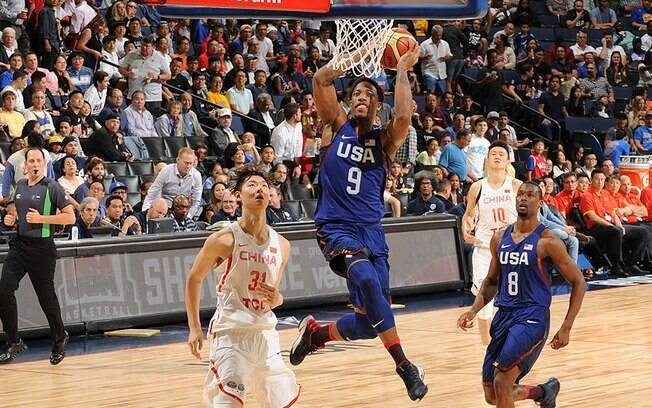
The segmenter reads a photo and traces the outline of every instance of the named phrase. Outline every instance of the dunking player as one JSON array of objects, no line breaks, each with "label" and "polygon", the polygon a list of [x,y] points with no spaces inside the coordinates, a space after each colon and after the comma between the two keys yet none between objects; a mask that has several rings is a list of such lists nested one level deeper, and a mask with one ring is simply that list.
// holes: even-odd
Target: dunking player
[{"label": "dunking player", "polygon": [[[488,271],[492,255],[489,249],[489,243],[493,234],[497,231],[516,221],[515,195],[522,181],[507,176],[507,170],[510,164],[509,157],[509,147],[504,142],[496,141],[490,145],[485,162],[485,178],[474,182],[469,189],[467,207],[462,221],[464,237],[467,242],[474,244],[474,249],[472,257],[473,281],[472,291],[476,296]],[[482,344],[487,345],[490,340],[489,330],[493,313],[493,300],[478,313],[478,323]]]},{"label": "dunking player", "polygon": [[315,218],[318,242],[333,271],[348,280],[350,295],[355,311],[326,326],[319,326],[312,316],[306,316],[299,325],[300,333],[291,350],[290,363],[299,365],[306,356],[330,341],[380,338],[396,364],[396,372],[402,377],[411,400],[421,400],[427,392],[427,387],[423,382],[423,371],[407,359],[402,349],[390,305],[388,251],[383,229],[380,223],[384,211],[383,194],[388,164],[393,160],[398,148],[405,141],[412,114],[412,98],[407,72],[418,60],[418,47],[414,46],[398,61],[395,91],[395,115],[385,128],[378,128],[373,125],[377,110],[383,99],[382,89],[372,80],[360,77],[352,86],[350,120],[338,103],[333,81],[344,73],[327,65],[316,73],[313,80],[313,93],[317,109],[323,122],[331,127],[333,135],[331,140],[322,140],[323,147],[319,176],[320,193]]},{"label": "dunking player", "polygon": [[290,243],[266,225],[266,210],[269,200],[269,185],[264,175],[256,170],[241,174],[235,186],[235,195],[241,199],[243,212],[241,219],[209,237],[196,258],[187,280],[186,303],[190,331],[188,343],[192,354],[199,359],[203,341],[199,313],[201,283],[213,266],[218,280],[217,293],[218,299],[216,312],[209,325],[208,335],[210,343],[209,370],[206,380],[205,403],[213,408],[240,407],[244,405],[246,388],[251,386],[261,406],[267,408],[290,407],[297,401],[300,389],[294,374],[282,361],[278,334],[275,329],[277,321],[272,309],[282,304],[283,298],[278,289],[290,252]]},{"label": "dunking player", "polygon": [[569,343],[570,331],[581,306],[585,290],[585,284],[582,274],[569,256],[563,243],[537,220],[543,194],[535,182],[526,182],[519,188],[516,198],[517,222],[493,235],[490,245],[493,256],[488,273],[471,308],[459,317],[458,326],[465,330],[473,326],[473,320],[478,312],[496,297],[496,304],[499,308],[491,327],[492,339],[487,349],[483,367],[483,383],[486,402],[501,408],[514,408],[514,401],[529,399],[536,401],[544,408],[555,408],[560,385],[556,378],[549,379],[546,383],[535,386],[517,384],[532,368],[545,344],[549,329],[549,309],[551,301],[551,281],[547,271],[543,269],[541,260],[550,260],[572,287],[568,310],[563,323],[551,342],[552,349],[560,349]]}]

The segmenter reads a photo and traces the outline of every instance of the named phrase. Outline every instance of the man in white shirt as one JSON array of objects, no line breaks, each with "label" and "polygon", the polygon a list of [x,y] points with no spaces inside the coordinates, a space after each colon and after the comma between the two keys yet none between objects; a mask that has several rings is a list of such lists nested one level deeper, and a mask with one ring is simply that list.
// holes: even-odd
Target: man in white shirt
[{"label": "man in white shirt", "polygon": [[294,103],[290,103],[284,107],[284,113],[286,119],[273,130],[271,138],[271,143],[276,153],[276,163],[281,162],[286,165],[294,178],[298,178],[301,174],[301,166],[300,162],[303,150],[303,140],[301,118],[301,110],[298,104]]},{"label": "man in white shirt", "polygon": [[98,118],[104,108],[106,100],[107,92],[109,85],[109,76],[105,71],[97,70],[93,76],[93,84],[84,92],[84,100],[90,104],[91,108],[91,116]]},{"label": "man in white shirt", "polygon": [[162,198],[171,206],[174,198],[181,195],[191,198],[191,206],[187,217],[195,218],[200,216],[202,211],[201,205],[202,183],[201,175],[195,167],[196,158],[193,150],[189,148],[185,147],[180,149],[177,155],[176,163],[166,165],[157,176],[150,188],[143,202],[143,211],[151,207],[153,202],[158,198]]},{"label": "man in white shirt", "polygon": [[253,108],[254,103],[253,96],[250,90],[246,88],[247,75],[245,71],[240,69],[235,72],[234,79],[235,85],[228,90],[226,94],[230,104],[231,109],[239,112],[246,116]]},{"label": "man in white shirt", "polygon": [[256,69],[262,69],[269,75],[270,72],[268,63],[274,61],[276,58],[273,53],[273,44],[271,39],[267,37],[268,28],[267,24],[261,23],[257,23],[255,31],[255,38],[257,39],[258,43],[257,62]]},{"label": "man in white shirt", "polygon": [[611,58],[611,54],[616,51],[620,53],[623,66],[628,64],[627,55],[622,47],[618,45],[614,45],[613,40],[613,35],[611,31],[605,31],[603,35],[601,40],[602,46],[597,48],[596,52],[598,57],[601,61],[601,67],[604,71],[609,67]]},{"label": "man in white shirt", "polygon": [[479,117],[474,123],[474,133],[469,144],[464,151],[467,159],[468,167],[468,176],[471,180],[476,181],[484,176],[484,163],[489,149],[490,143],[485,137],[488,127],[487,120],[483,117]]},{"label": "man in white shirt", "polygon": [[587,41],[588,36],[586,32],[582,31],[578,31],[576,35],[576,44],[570,47],[571,51],[573,52],[574,58],[575,63],[582,65],[584,62],[584,54],[588,52],[596,53],[595,48],[588,44]]},{"label": "man in white shirt", "polygon": [[5,69],[9,69],[9,57],[17,51],[16,32],[12,27],[7,27],[2,30],[2,43],[0,46],[0,68]]},{"label": "man in white shirt", "polygon": [[73,12],[71,22],[72,28],[72,32],[80,34],[83,29],[94,19],[97,14],[95,10],[91,6],[87,4],[86,0],[75,0],[75,4],[76,6]]},{"label": "man in white shirt", "polygon": [[452,59],[452,54],[448,43],[442,39],[443,29],[441,25],[435,25],[432,30],[431,37],[420,44],[420,56],[422,72],[425,78],[427,90],[434,92],[438,89],[440,94],[446,93],[446,81],[447,75],[446,66],[446,62]]},{"label": "man in white shirt", "polygon": [[330,38],[330,32],[327,27],[322,25],[319,30],[319,37],[314,41],[313,45],[319,49],[320,53],[320,60],[326,62],[330,61],[333,57],[336,48],[334,42]]}]

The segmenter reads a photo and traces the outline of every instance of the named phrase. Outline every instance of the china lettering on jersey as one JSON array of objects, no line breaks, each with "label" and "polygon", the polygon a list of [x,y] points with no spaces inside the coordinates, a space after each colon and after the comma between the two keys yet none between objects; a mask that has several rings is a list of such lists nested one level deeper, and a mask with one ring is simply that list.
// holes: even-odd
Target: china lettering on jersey
[{"label": "china lettering on jersey", "polygon": [[477,202],[477,219],[475,235],[477,239],[488,246],[492,236],[497,231],[516,221],[517,217],[516,208],[516,193],[513,187],[513,177],[506,176],[504,181],[501,186],[496,189],[491,186],[486,178],[481,180],[481,190]]}]

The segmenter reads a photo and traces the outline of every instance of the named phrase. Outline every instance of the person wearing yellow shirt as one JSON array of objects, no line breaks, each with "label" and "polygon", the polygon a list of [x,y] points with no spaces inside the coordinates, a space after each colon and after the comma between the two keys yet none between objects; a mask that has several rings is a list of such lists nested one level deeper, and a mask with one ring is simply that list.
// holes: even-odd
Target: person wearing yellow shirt
[{"label": "person wearing yellow shirt", "polygon": [[0,127],[4,128],[8,133],[9,138],[13,140],[14,139],[21,137],[23,128],[26,122],[24,116],[15,110],[17,95],[12,89],[5,89],[0,93],[0,97],[2,100],[2,108],[0,111]]},{"label": "person wearing yellow shirt", "polygon": [[223,79],[220,74],[215,74],[210,81],[210,87],[207,93],[208,99],[211,103],[218,105],[220,108],[224,108],[231,107],[227,97],[223,94],[222,90],[223,84]]}]

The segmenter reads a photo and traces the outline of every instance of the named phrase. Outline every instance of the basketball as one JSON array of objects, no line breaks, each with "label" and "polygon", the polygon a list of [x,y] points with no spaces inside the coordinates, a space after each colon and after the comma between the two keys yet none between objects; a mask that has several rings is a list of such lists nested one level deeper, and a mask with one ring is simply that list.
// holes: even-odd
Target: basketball
[{"label": "basketball", "polygon": [[386,45],[381,60],[381,64],[383,68],[394,70],[396,69],[399,58],[409,50],[412,43],[417,44],[415,39],[407,30],[399,28],[393,28],[387,35]]}]

